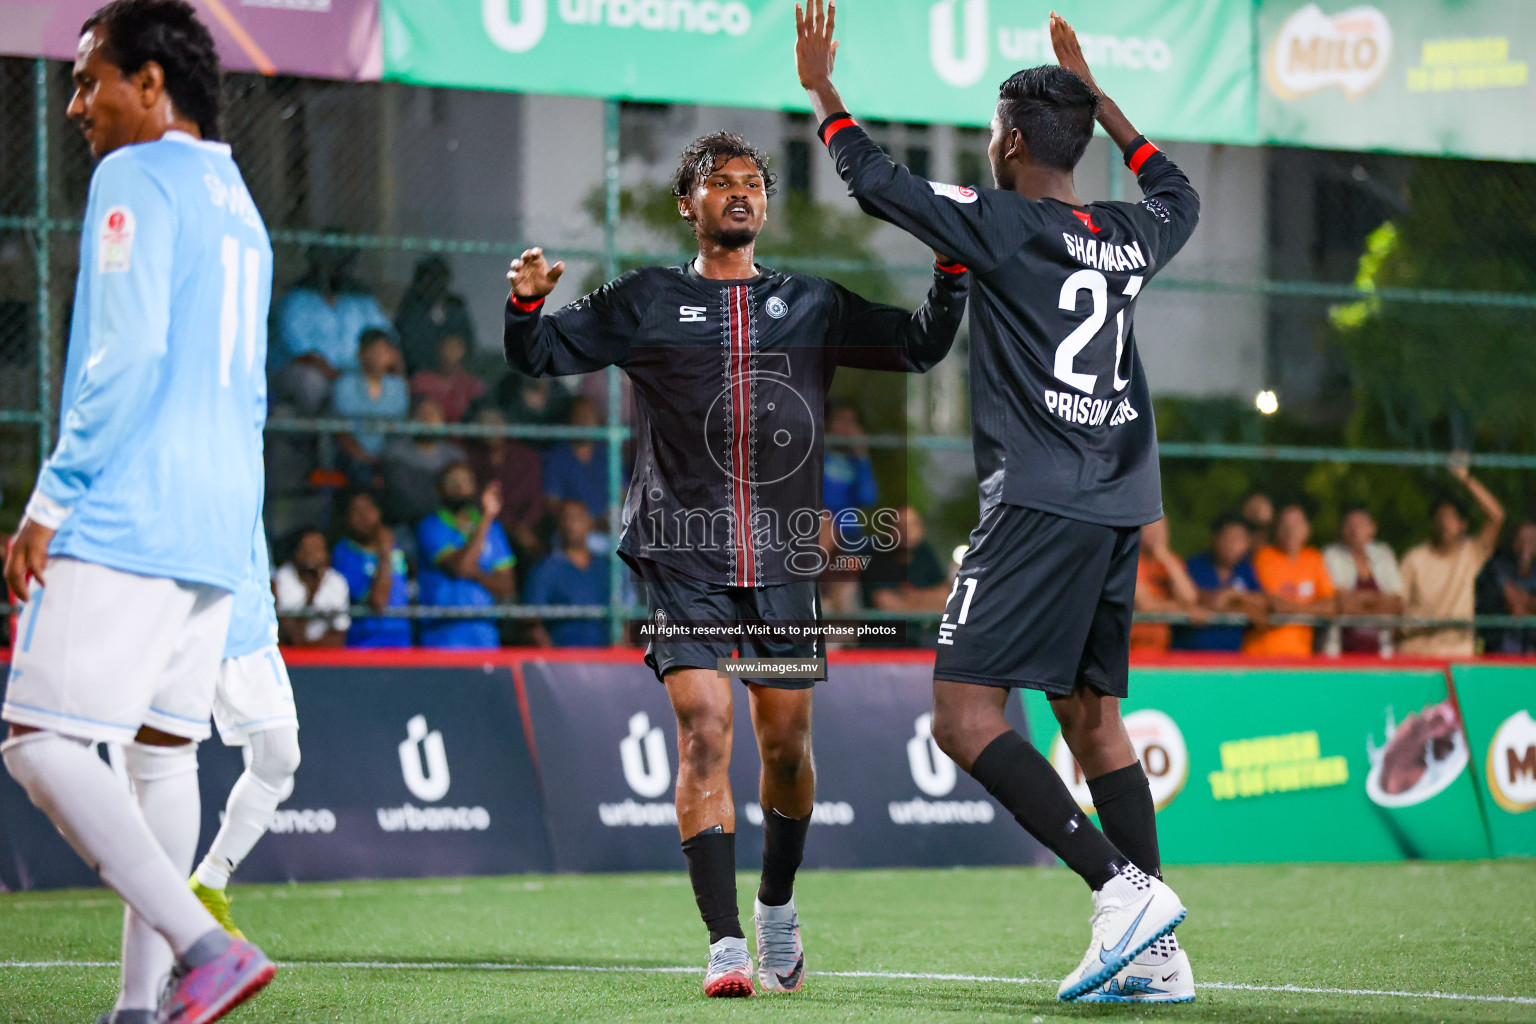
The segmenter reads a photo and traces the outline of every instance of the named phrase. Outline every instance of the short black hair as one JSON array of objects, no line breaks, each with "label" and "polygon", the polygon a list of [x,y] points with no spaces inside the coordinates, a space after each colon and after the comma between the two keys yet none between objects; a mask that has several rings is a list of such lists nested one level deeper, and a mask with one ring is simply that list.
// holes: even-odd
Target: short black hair
[{"label": "short black hair", "polygon": [[1276,503],[1276,520],[1288,509],[1294,508],[1300,511],[1309,521],[1314,518],[1316,513],[1310,502],[1304,498],[1292,496]]},{"label": "short black hair", "polygon": [[450,462],[438,472],[436,479],[436,486],[440,496],[448,477],[454,473],[462,470],[470,473],[472,480],[474,476],[473,469],[467,461],[461,459]]},{"label": "short black hair", "polygon": [[751,160],[757,167],[764,180],[764,192],[771,197],[775,192],[776,176],[770,172],[768,157],[737,134],[725,131],[719,131],[695,139],[683,150],[674,178],[672,192],[678,198],[689,196],[700,179],[707,177],[733,158],[745,158]]},{"label": "short black hair", "polygon": [[1356,513],[1363,513],[1369,517],[1374,521],[1375,517],[1370,507],[1362,503],[1351,503],[1346,505],[1340,510],[1339,519],[1341,523],[1349,516]]},{"label": "short black hair", "polygon": [[1082,158],[1091,137],[1100,100],[1077,73],[1056,65],[1043,65],[1018,71],[1000,85],[999,92],[998,117],[1004,130],[1017,129],[1022,135],[1032,161],[1070,172]]},{"label": "short black hair", "polygon": [[1449,506],[1462,520],[1470,521],[1470,510],[1466,502],[1459,497],[1449,493],[1442,493],[1433,497],[1430,506],[1430,517],[1433,521],[1442,506]]},{"label": "short black hair", "polygon": [[125,76],[135,74],[152,60],[164,71],[165,89],[178,113],[196,123],[203,139],[219,140],[219,113],[220,63],[212,35],[186,0],[114,0],[94,12],[81,26],[81,34],[97,27],[103,28],[104,54]]},{"label": "short black hair", "polygon": [[363,330],[359,337],[358,347],[360,352],[376,342],[381,341],[393,344],[393,340],[387,330],[377,327],[370,327]]},{"label": "short black hair", "polygon": [[1210,530],[1213,537],[1231,526],[1241,526],[1245,531],[1250,528],[1248,522],[1240,515],[1234,512],[1226,512],[1217,516],[1211,523]]},{"label": "short black hair", "polygon": [[344,514],[349,511],[353,503],[360,498],[366,498],[374,503],[376,507],[382,508],[380,497],[370,488],[358,485],[354,485],[347,488],[340,493],[337,508]]}]

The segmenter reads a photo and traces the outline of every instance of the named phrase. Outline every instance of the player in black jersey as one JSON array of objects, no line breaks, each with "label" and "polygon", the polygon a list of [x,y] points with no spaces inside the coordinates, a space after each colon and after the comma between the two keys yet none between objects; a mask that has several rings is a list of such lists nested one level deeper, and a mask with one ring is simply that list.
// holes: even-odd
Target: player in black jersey
[{"label": "player in black jersey", "polygon": [[[968,265],[977,279],[971,309],[971,408],[982,512],[942,620],[935,672],[933,732],[942,749],[986,787],[1026,829],[1082,876],[1094,892],[1093,944],[1057,993],[1062,1000],[1186,1001],[1194,997],[1187,960],[1169,934],[1186,913],[1174,892],[1161,882],[1152,795],[1118,711],[1128,683],[1128,644],[1141,526],[1162,516],[1153,412],[1134,337],[1135,297],[1188,240],[1197,222],[1199,199],[1181,170],[1137,132],[1093,80],[1070,25],[1052,13],[1051,32],[1060,65],[1022,70],[1002,84],[988,153],[997,189],[978,189],[926,181],[892,163],[847,113],[832,82],[834,10],[816,6],[797,14],[797,65],[840,173],[863,208]],[[1049,696],[1063,735],[1088,779],[1104,832],[1083,815],[1048,761],[1003,719],[1010,687],[1038,688]],[[1072,174],[1091,137],[1095,117],[1122,151],[1146,196],[1141,203],[1081,202]]]},{"label": "player in black jersey", "polygon": [[[754,244],[765,221],[773,181],[762,155],[734,135],[719,133],[698,139],[684,151],[674,184],[680,213],[697,232],[699,255],[684,266],[634,270],[553,314],[542,315],[542,305],[564,269],[533,248],[512,263],[504,334],[507,360],[532,375],[563,375],[622,365],[633,381],[637,416],[637,459],[624,510],[619,552],[643,581],[655,627],[722,628],[723,635],[651,640],[645,659],[667,688],[679,725],[677,813],[691,880],[712,943],[704,990],[710,996],[753,995],[751,962],[738,916],[735,886],[735,814],[728,774],[732,736],[732,691],[715,667],[721,658],[823,658],[821,640],[750,636],[743,626],[819,620],[815,581],[825,564],[820,547],[825,396],[837,365],[921,373],[948,353],[962,317],[967,285],[963,267],[937,265],[926,303],[914,313],[866,301],[831,281],[776,272],[754,263]],[[745,678],[763,769],[764,867],[755,905],[760,984],[767,990],[794,991],[804,979],[804,959],[792,888],[813,809],[811,679]]]}]

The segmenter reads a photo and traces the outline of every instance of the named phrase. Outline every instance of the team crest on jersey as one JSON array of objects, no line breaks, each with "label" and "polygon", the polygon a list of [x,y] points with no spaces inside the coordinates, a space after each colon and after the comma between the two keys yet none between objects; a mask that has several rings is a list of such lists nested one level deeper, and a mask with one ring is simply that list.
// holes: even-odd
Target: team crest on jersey
[{"label": "team crest on jersey", "polygon": [[134,215],[128,207],[119,205],[110,208],[103,216],[98,243],[98,269],[99,273],[128,272],[131,266],[131,252],[135,229]]},{"label": "team crest on jersey", "polygon": [[974,203],[977,199],[978,192],[973,188],[937,182],[929,182],[930,187],[936,195],[940,195],[962,204]]},{"label": "team crest on jersey", "polygon": [[781,298],[777,296],[772,296],[765,302],[764,309],[768,316],[774,319],[782,319],[789,311],[787,303]]}]

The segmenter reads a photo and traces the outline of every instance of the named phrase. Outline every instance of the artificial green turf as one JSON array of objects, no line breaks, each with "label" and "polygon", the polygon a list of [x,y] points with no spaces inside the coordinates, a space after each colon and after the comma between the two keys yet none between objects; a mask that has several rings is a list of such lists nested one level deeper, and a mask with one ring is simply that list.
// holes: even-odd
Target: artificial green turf
[{"label": "artificial green turf", "polygon": [[[481,964],[702,967],[705,940],[684,875],[571,876],[236,887],[235,920],[275,959],[288,962],[267,992],[228,1018],[233,1021],[464,1022],[772,1019],[786,1021],[1092,1021],[1104,1019],[1217,1022],[1534,1021],[1536,1004],[1203,988],[1192,1006],[1139,1007],[1066,1005],[1054,1001],[1056,981],[1076,964],[1088,940],[1086,888],[1061,869],[977,869],[944,871],[805,872],[797,888],[811,975],[798,995],[706,1002],[696,973],[584,973],[548,970],[488,970]],[[1504,861],[1460,864],[1325,865],[1176,868],[1168,876],[1192,911],[1179,932],[1200,982],[1536,997],[1536,862]],[[115,960],[120,914],[115,898],[98,891],[0,895],[0,962]],[[112,1001],[116,977],[112,967],[0,967],[0,1022],[89,1022]],[[1042,983],[823,977],[815,971],[925,972],[1042,979]],[[343,961],[428,964],[415,968],[335,966]],[[750,909],[752,880],[742,876],[742,903]]]}]

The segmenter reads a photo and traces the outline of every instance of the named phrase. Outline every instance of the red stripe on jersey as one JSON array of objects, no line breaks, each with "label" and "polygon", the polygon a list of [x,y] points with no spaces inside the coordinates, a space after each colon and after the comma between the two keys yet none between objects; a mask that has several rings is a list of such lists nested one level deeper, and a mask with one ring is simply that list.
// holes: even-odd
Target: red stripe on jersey
[{"label": "red stripe on jersey", "polygon": [[515,308],[525,312],[530,312],[536,310],[544,304],[545,297],[538,297],[534,299],[525,299],[514,294],[512,297],[512,303]]},{"label": "red stripe on jersey", "polygon": [[968,272],[968,268],[962,264],[953,262],[948,264],[936,262],[936,266],[940,271],[951,274],[960,274]]},{"label": "red stripe on jersey", "polygon": [[1134,173],[1138,173],[1145,161],[1160,150],[1153,144],[1147,141],[1133,154],[1128,164],[1129,169]]},{"label": "red stripe on jersey", "polygon": [[857,123],[851,118],[842,118],[832,122],[826,128],[823,140],[824,144],[829,146],[834,136],[840,131],[849,127],[855,127]]},{"label": "red stripe on jersey", "polygon": [[738,286],[731,289],[732,392],[734,432],[732,461],[736,470],[733,481],[733,516],[735,520],[735,550],[738,560],[736,586],[755,586],[751,531],[750,484],[752,469],[750,462],[750,432],[752,428],[750,401],[750,338],[749,309],[746,286]]}]

